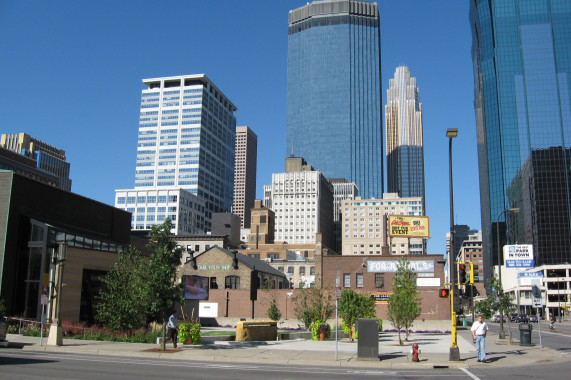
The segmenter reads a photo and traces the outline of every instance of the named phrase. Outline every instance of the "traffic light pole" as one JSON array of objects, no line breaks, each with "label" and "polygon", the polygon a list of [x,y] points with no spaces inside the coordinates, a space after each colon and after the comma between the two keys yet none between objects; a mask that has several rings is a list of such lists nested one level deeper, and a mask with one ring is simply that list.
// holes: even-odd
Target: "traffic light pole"
[{"label": "traffic light pole", "polygon": [[450,242],[448,256],[448,262],[450,274],[451,292],[450,290],[451,306],[451,335],[452,339],[449,356],[449,361],[460,361],[460,356],[459,349],[457,345],[457,320],[454,305],[454,298],[456,291],[455,265],[454,232],[454,217],[453,194],[452,158],[452,140],[457,134],[457,128],[455,131],[450,128],[447,132],[447,137],[449,137],[449,179],[450,201]]}]

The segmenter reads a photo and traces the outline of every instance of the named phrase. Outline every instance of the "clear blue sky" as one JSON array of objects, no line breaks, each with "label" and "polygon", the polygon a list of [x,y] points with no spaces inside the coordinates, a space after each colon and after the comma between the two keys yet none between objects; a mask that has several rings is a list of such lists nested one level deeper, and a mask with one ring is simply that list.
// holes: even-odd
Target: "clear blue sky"
[{"label": "clear blue sky", "polygon": [[[258,136],[258,197],[262,197],[262,185],[271,183],[271,173],[283,172],[285,155],[287,39],[288,11],[305,4],[304,0],[258,0],[158,1],[2,0],[0,6],[0,133],[24,132],[66,151],[71,166],[72,192],[113,205],[115,189],[133,188],[142,78],[204,73],[237,105],[237,124],[250,126]],[[445,254],[445,235],[449,228],[448,151],[447,127],[460,129],[453,146],[455,210],[455,222],[477,228],[481,226],[475,119],[473,105],[473,74],[467,0],[380,0],[379,4],[381,19],[383,98],[385,103],[389,79],[398,65],[407,65],[417,80],[423,105],[427,210],[431,223],[430,254]]]}]

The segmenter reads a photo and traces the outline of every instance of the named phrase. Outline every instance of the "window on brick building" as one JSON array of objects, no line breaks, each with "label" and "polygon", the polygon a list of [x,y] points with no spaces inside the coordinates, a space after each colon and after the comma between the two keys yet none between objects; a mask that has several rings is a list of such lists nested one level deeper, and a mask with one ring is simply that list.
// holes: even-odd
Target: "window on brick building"
[{"label": "window on brick building", "polygon": [[364,277],[363,273],[357,273],[356,276],[356,287],[359,288],[363,288],[364,284]]},{"label": "window on brick building", "polygon": [[375,286],[378,288],[384,288],[384,273],[375,273]]},{"label": "window on brick building", "polygon": [[240,289],[240,277],[238,276],[226,276],[225,281],[225,289]]},{"label": "window on brick building", "polygon": [[346,274],[343,275],[343,286],[346,288],[350,288],[351,286],[351,275],[346,273]]}]

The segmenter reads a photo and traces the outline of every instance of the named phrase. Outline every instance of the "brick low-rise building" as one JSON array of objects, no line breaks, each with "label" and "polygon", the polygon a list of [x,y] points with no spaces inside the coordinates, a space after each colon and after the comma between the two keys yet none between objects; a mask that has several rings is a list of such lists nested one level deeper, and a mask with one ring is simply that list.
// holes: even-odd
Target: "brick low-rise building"
[{"label": "brick low-rise building", "polygon": [[180,271],[180,275],[191,275],[209,278],[209,289],[250,289],[251,277],[251,271],[257,270],[260,277],[260,283],[264,284],[268,279],[272,289],[280,289],[288,287],[286,275],[261,260],[219,247],[214,247],[197,255],[182,266]]},{"label": "brick low-rise building", "polygon": [[[399,257],[369,255],[359,256],[351,256],[329,255],[315,258],[318,276],[321,285],[327,289],[334,289],[338,270],[340,274],[340,281],[341,289],[348,289],[375,297],[377,301],[376,306],[377,316],[387,320],[388,299],[393,293],[393,282]],[[421,304],[422,311],[419,320],[450,320],[450,298],[439,298],[439,289],[444,287],[444,265],[445,261],[441,255],[409,255],[405,257],[410,261],[416,276],[417,286],[420,292]]]}]

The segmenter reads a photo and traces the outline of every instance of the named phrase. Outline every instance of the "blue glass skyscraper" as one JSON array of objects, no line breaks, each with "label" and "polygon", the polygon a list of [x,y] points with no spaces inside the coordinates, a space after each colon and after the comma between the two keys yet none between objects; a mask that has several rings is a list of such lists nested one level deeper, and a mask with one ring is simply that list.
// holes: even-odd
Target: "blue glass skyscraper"
[{"label": "blue glass skyscraper", "polygon": [[379,17],[377,4],[363,1],[341,0],[330,0],[311,3],[289,12],[287,95],[287,152],[303,158],[317,170],[321,171],[328,178],[343,178],[357,184],[361,197],[383,197],[383,163],[380,54],[380,36]]},{"label": "blue glass skyscraper", "polygon": [[[498,217],[501,231],[500,243],[534,244],[535,265],[556,264],[571,260],[571,40],[571,1],[565,0],[471,0],[470,16],[473,38],[472,50],[475,80],[475,104],[478,138],[483,236],[486,267],[485,276],[490,276],[492,263],[497,263],[496,230]],[[520,207],[520,213],[506,212],[499,216],[505,209]]]}]

